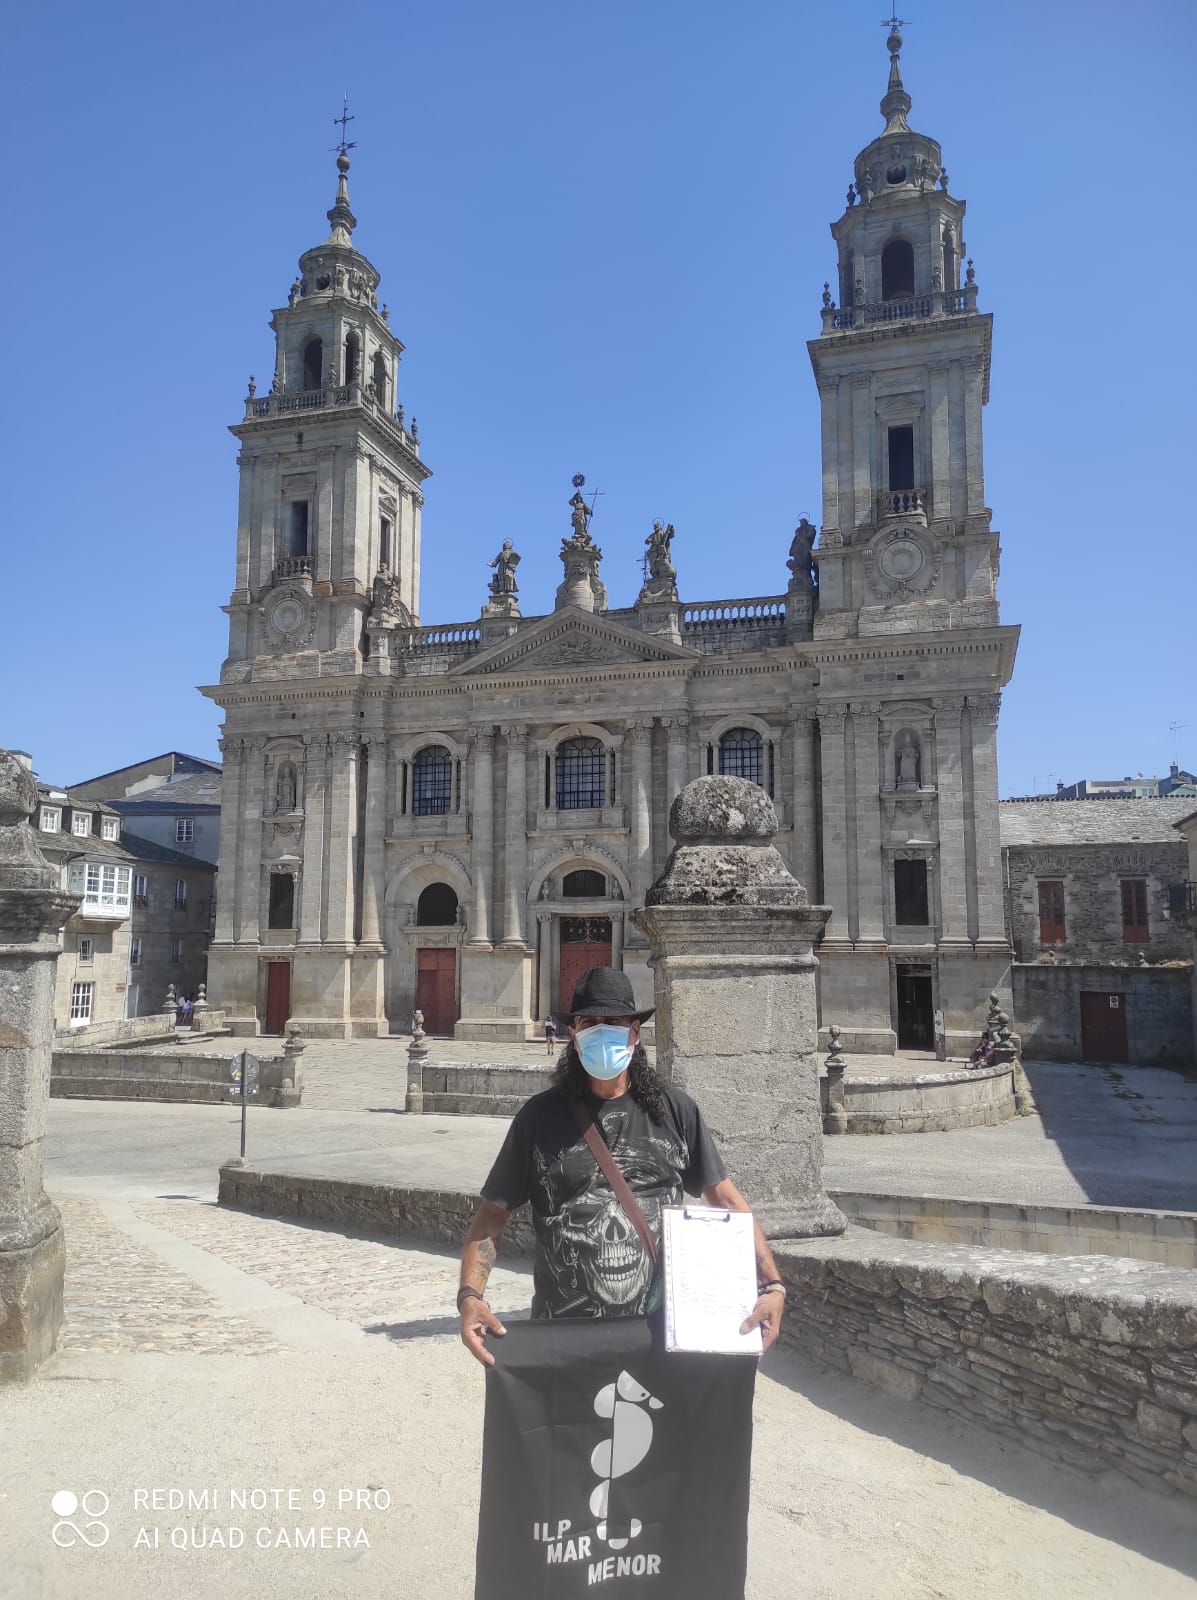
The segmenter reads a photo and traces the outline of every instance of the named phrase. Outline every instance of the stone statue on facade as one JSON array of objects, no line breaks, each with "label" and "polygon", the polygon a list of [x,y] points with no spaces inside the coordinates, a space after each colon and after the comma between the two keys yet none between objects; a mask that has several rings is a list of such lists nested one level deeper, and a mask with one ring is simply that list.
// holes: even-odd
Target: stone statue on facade
[{"label": "stone statue on facade", "polygon": [[816,586],[815,566],[812,553],[817,531],[804,515],[794,533],[787,564],[792,576],[790,582],[790,589],[812,592]]},{"label": "stone statue on facade", "polygon": [[920,754],[917,744],[908,733],[898,749],[896,759],[896,786],[901,789],[916,789],[920,787]]},{"label": "stone statue on facade", "polygon": [[280,763],[276,780],[276,811],[282,813],[292,812],[296,809],[297,793],[297,772],[294,764],[287,759]]},{"label": "stone statue on facade", "polygon": [[590,612],[605,612],[607,608],[607,590],[597,574],[603,551],[592,541],[589,531],[589,522],[593,512],[585,503],[578,483],[570,500],[572,533],[569,538],[563,538],[560,553],[564,568],[564,577],[556,592],[555,609],[571,606]]},{"label": "stone statue on facade", "polygon": [[388,627],[410,627],[414,625],[410,611],[400,597],[399,585],[390,571],[381,567],[374,578],[372,594],[372,608],[369,621],[372,625]]},{"label": "stone statue on facade", "polygon": [[494,599],[515,595],[519,591],[515,576],[515,570],[522,558],[514,549],[511,540],[505,540],[499,553],[489,564],[490,568],[495,569],[495,575],[490,581],[489,587],[490,593]]},{"label": "stone statue on facade", "polygon": [[670,546],[675,534],[673,523],[663,526],[660,521],[654,521],[652,533],[645,541],[647,550],[646,559],[651,588],[673,588],[676,582],[676,570],[670,560]]}]

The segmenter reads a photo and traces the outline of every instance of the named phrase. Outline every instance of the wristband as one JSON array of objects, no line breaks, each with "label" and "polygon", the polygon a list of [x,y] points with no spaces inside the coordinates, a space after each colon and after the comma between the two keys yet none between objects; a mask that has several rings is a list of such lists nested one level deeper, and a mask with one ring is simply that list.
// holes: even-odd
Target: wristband
[{"label": "wristband", "polygon": [[784,1297],[786,1294],[786,1288],[783,1282],[775,1279],[758,1285],[758,1297],[774,1290],[780,1290]]},{"label": "wristband", "polygon": [[458,1289],[456,1301],[457,1308],[460,1312],[466,1300],[470,1298],[476,1298],[486,1305],[485,1297],[481,1292],[469,1285],[464,1285]]}]

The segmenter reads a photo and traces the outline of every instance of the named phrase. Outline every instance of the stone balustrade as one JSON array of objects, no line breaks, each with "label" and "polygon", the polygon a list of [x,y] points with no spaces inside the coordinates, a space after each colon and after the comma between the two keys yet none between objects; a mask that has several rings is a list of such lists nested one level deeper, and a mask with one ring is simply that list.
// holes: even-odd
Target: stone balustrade
[{"label": "stone balustrade", "polygon": [[928,491],[923,487],[900,488],[890,488],[877,491],[875,498],[876,520],[880,522],[891,517],[918,515],[927,516],[929,501]]},{"label": "stone balustrade", "polygon": [[822,309],[823,332],[850,331],[873,325],[954,315],[976,309],[977,287],[974,282],[958,290],[935,290],[930,293],[840,307],[825,305]]},{"label": "stone balustrade", "polygon": [[418,455],[420,450],[419,438],[405,427],[375,395],[369,385],[356,381],[343,385],[326,385],[321,388],[294,393],[276,393],[248,396],[245,401],[245,420],[250,421],[266,418],[309,413],[350,406],[364,406],[373,413],[377,422],[395,437],[408,452]]}]

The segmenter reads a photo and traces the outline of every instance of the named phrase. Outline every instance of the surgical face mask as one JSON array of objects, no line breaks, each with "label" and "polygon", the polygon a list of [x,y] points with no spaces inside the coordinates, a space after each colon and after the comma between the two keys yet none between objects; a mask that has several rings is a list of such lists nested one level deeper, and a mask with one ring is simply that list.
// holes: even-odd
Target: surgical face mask
[{"label": "surgical face mask", "polygon": [[599,1024],[577,1031],[576,1044],[585,1071],[596,1079],[606,1081],[616,1079],[630,1064],[633,1050],[630,1040],[630,1029],[624,1025],[605,1025]]}]

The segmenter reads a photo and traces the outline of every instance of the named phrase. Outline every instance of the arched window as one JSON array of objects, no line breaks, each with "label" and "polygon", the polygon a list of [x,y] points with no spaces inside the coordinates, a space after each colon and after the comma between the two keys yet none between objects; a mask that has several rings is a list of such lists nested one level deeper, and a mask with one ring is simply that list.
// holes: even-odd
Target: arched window
[{"label": "arched window", "polygon": [[451,886],[438,882],[429,885],[420,893],[417,904],[416,921],[417,926],[452,926],[458,921],[458,896]]},{"label": "arched window", "polygon": [[360,367],[360,343],[357,334],[351,331],[345,337],[344,383],[348,384],[354,382],[359,375]]},{"label": "arched window", "polygon": [[372,374],[376,401],[383,407],[387,407],[387,367],[384,357],[380,353],[375,355],[372,367]]},{"label": "arched window", "polygon": [[755,730],[744,726],[727,730],[719,740],[718,758],[720,775],[745,778],[758,784],[764,785],[764,749],[761,735]]},{"label": "arched window", "polygon": [[442,746],[429,746],[419,750],[412,763],[412,814],[417,816],[450,814],[452,799],[452,758],[449,750]]},{"label": "arched window", "polygon": [[951,228],[945,227],[943,231],[943,286],[946,292],[956,289],[956,253],[953,235]]},{"label": "arched window", "polygon": [[607,894],[607,880],[604,874],[591,869],[579,869],[566,874],[563,879],[562,892],[564,897],[580,897],[605,898]]},{"label": "arched window", "polygon": [[304,348],[304,391],[319,390],[322,386],[323,372],[323,342],[318,338],[312,338]]},{"label": "arched window", "polygon": [[841,284],[840,303],[843,308],[851,307],[855,302],[855,270],[854,253],[850,251],[846,254],[841,270]]},{"label": "arched window", "polygon": [[607,753],[601,741],[593,737],[578,737],[562,741],[556,751],[556,805],[559,810],[600,808],[606,804],[607,774]]},{"label": "arched window", "polygon": [[887,244],[883,250],[881,259],[882,279],[882,299],[886,301],[914,294],[914,249],[909,241],[898,239]]}]

